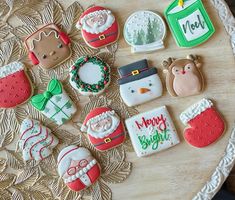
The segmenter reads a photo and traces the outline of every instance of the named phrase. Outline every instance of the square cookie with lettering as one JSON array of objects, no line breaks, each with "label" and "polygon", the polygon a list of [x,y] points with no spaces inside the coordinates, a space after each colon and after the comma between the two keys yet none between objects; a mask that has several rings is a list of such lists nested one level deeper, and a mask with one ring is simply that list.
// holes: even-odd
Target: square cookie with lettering
[{"label": "square cookie with lettering", "polygon": [[162,106],[164,107],[157,108],[147,112],[136,115],[128,119],[126,119],[125,123],[128,131],[135,151],[138,157],[142,157],[150,155],[172,147],[180,143],[175,127],[166,106]]}]

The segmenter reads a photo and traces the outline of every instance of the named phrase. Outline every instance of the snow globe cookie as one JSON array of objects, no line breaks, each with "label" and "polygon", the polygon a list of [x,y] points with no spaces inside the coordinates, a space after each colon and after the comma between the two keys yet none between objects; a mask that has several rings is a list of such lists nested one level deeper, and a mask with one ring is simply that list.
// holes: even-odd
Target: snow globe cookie
[{"label": "snow globe cookie", "polygon": [[215,29],[209,16],[201,0],[174,0],[165,11],[165,16],[168,23],[171,31],[175,39],[178,46],[181,47],[187,47],[189,48],[197,46],[205,42],[215,33]]},{"label": "snow globe cookie", "polygon": [[25,43],[26,46],[29,52],[29,57],[32,62],[34,65],[38,65],[45,69],[51,69],[56,67],[71,57],[72,52],[70,46],[70,39],[68,35],[60,30],[56,25],[52,24],[47,24],[49,25],[44,26],[26,38]]},{"label": "snow globe cookie", "polygon": [[165,74],[166,72],[166,86],[168,91],[171,96],[178,97],[185,97],[200,94],[203,90],[204,85],[204,81],[203,76],[200,69],[202,65],[198,56],[190,55],[186,57],[188,58],[183,59],[179,59],[169,58],[163,62],[164,72]]},{"label": "snow globe cookie", "polygon": [[104,47],[113,43],[117,41],[119,37],[119,28],[117,20],[113,14],[112,11],[103,7],[98,6],[94,6],[92,7],[87,9],[81,16],[76,26],[79,30],[80,28],[83,38],[88,46],[95,49]]},{"label": "snow globe cookie", "polygon": [[41,125],[39,121],[27,118],[23,120],[23,121],[20,128],[20,138],[18,143],[19,147],[19,148],[22,152],[24,161],[35,159],[33,160],[39,161],[44,159],[53,153],[52,152],[52,151],[58,143],[59,142],[57,138],[52,134],[51,135],[51,130],[46,127],[42,125]]},{"label": "snow globe cookie", "polygon": [[172,147],[176,145],[180,142],[174,125],[167,109],[165,106],[143,113],[141,113],[130,118],[125,121],[126,126],[130,136],[131,141],[133,145],[135,151],[138,157],[142,157],[150,155]]},{"label": "snow globe cookie", "polygon": [[91,154],[89,150],[83,147],[79,147],[74,145],[72,145],[62,149],[57,158],[58,172],[60,176],[64,181],[67,186],[72,190],[78,192],[87,188],[96,182],[100,176],[101,172],[100,167],[97,161]]},{"label": "snow globe cookie", "polygon": [[138,11],[132,14],[126,21],[124,27],[124,37],[126,41],[131,47],[132,54],[133,53],[138,53],[154,51],[160,49],[164,48],[164,40],[166,36],[166,26],[164,21],[161,16],[151,11],[147,11],[145,10],[143,11]]},{"label": "snow globe cookie", "polygon": [[30,99],[33,93],[32,84],[28,76],[25,68],[23,63],[19,62],[13,62],[9,64],[2,67],[0,67],[0,108],[13,108],[26,102]]},{"label": "snow globe cookie", "polygon": [[95,56],[84,56],[80,58],[79,58],[71,68],[70,71],[70,83],[80,94],[85,95],[96,95],[100,94],[107,88],[109,84],[111,79],[110,70],[110,66],[99,58]]},{"label": "snow globe cookie", "polygon": [[76,113],[77,109],[76,107],[70,98],[64,90],[60,81],[56,79],[52,79],[48,84],[47,89],[44,93],[36,95],[31,98],[31,103],[33,107],[40,111],[48,118],[54,121],[59,125],[61,125],[68,121]]},{"label": "snow globe cookie", "polygon": [[115,112],[115,111],[107,107],[100,107],[92,110],[86,117],[81,128],[81,131],[86,132],[90,141],[94,146],[97,149],[101,151],[108,150],[113,148],[123,143],[125,139],[125,132],[123,124],[120,119],[120,118]]},{"label": "snow globe cookie", "polygon": [[149,101],[159,97],[162,96],[163,90],[162,83],[160,79],[156,68],[149,68],[148,64],[146,59],[139,61],[119,68],[118,71],[121,77],[118,81],[120,88],[120,94],[125,104],[130,107],[138,105]]},{"label": "snow globe cookie", "polygon": [[195,147],[200,148],[206,147],[215,142],[221,137],[225,130],[225,123],[220,114],[214,106],[212,101],[208,99],[203,99],[198,102],[194,104],[187,109],[183,112],[181,113],[180,118],[182,122],[183,123],[187,126],[185,130],[184,131],[184,137],[187,142],[191,145]]}]

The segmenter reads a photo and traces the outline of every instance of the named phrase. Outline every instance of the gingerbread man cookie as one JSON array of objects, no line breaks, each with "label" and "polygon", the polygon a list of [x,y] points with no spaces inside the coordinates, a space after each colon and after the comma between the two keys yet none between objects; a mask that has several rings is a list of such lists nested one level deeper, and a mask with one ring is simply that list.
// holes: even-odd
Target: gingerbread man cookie
[{"label": "gingerbread man cookie", "polygon": [[119,117],[115,112],[116,111],[109,109],[111,108],[103,107],[99,107],[101,108],[96,108],[91,111],[86,117],[81,128],[81,131],[86,132],[87,132],[89,140],[95,147],[97,149],[102,151],[110,149],[115,147],[123,143],[125,139],[125,131],[122,123]]},{"label": "gingerbread man cookie", "polygon": [[103,7],[97,6],[93,6],[85,11],[81,16],[76,26],[77,26],[78,29],[81,29],[82,35],[87,45],[93,48],[101,48],[105,46],[109,45],[117,41],[119,37],[119,28],[118,23],[115,17],[111,11]]},{"label": "gingerbread man cookie", "polygon": [[171,95],[175,97],[184,97],[194,95],[196,95],[202,92],[204,84],[203,77],[200,68],[202,64],[200,61],[198,56],[189,55],[186,59],[176,59],[170,58],[167,60],[163,62],[164,70],[166,74],[166,83],[167,89],[170,94]]},{"label": "gingerbread man cookie", "polygon": [[59,154],[57,159],[58,167],[58,172],[60,176],[61,177],[62,177],[65,183],[71,190],[76,191],[78,192],[87,188],[96,182],[100,176],[101,171],[99,165],[97,161],[91,154],[88,149],[87,149],[83,147],[78,147],[74,145],[72,145],[62,149],[62,150]]},{"label": "gingerbread man cookie", "polygon": [[22,62],[13,62],[9,64],[2,67],[0,67],[0,108],[13,108],[24,103],[30,99],[33,93],[32,84],[28,76],[25,68]]},{"label": "gingerbread man cookie", "polygon": [[28,118],[24,120],[23,119],[20,130],[20,138],[18,143],[19,147],[23,154],[23,158],[25,161],[33,159],[37,161],[43,160],[47,157],[52,154],[52,152],[53,148],[57,145],[59,141],[58,140],[55,136],[51,134],[51,130],[44,126],[40,124],[40,122],[36,120],[33,120]]},{"label": "gingerbread man cookie", "polygon": [[216,109],[213,105],[212,101],[211,101],[207,99],[202,99],[202,100],[185,110],[180,116],[181,121],[186,125],[190,126],[189,127],[185,129],[184,134],[185,140],[190,144],[195,147],[202,148],[207,146],[213,143],[219,139],[224,132],[225,130],[225,124],[222,118]]},{"label": "gingerbread man cookie", "polygon": [[26,38],[25,43],[27,48],[29,52],[29,57],[32,62],[35,66],[39,64],[42,68],[47,69],[55,68],[57,66],[65,61],[70,58],[72,52],[70,48],[70,38],[55,25],[54,24],[50,24],[41,28]]}]

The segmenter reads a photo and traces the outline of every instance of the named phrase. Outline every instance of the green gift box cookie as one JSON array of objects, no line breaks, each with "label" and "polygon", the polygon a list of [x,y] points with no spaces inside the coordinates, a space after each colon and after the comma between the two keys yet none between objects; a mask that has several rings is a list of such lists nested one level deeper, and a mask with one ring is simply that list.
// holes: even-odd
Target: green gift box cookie
[{"label": "green gift box cookie", "polygon": [[[176,0],[165,10],[165,16],[167,20],[172,33],[179,47],[193,47],[201,44],[208,40],[214,33],[215,29],[207,13],[201,0],[186,0],[182,1]],[[180,2],[183,3],[181,7]]]},{"label": "green gift box cookie", "polygon": [[49,82],[47,89],[44,93],[36,95],[31,98],[31,103],[36,109],[40,111],[48,118],[49,118],[54,121],[59,125],[63,124],[71,118],[75,114],[77,110],[73,102],[72,101],[63,89],[62,85],[59,80],[53,79]]}]

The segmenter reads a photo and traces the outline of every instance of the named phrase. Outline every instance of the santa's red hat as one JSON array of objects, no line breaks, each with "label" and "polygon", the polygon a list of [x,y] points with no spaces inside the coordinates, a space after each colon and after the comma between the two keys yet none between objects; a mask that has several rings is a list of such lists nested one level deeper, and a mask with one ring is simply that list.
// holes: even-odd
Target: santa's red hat
[{"label": "santa's red hat", "polygon": [[97,14],[103,11],[108,11],[106,12],[111,13],[111,11],[106,9],[106,8],[99,6],[94,6],[90,8],[83,12],[83,13],[80,17],[76,25],[77,28],[80,29],[82,25],[83,21],[87,15],[88,16],[90,15],[88,14],[93,14],[97,13]]},{"label": "santa's red hat", "polygon": [[98,119],[102,119],[107,117],[107,115],[114,115],[115,113],[114,111],[107,107],[98,107],[100,108],[96,108],[91,111],[86,117],[81,128],[81,131],[86,132],[87,130],[87,125],[93,120]]}]

